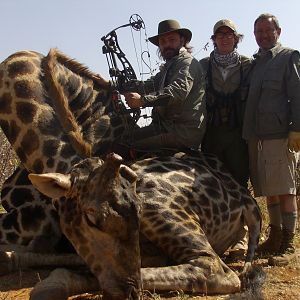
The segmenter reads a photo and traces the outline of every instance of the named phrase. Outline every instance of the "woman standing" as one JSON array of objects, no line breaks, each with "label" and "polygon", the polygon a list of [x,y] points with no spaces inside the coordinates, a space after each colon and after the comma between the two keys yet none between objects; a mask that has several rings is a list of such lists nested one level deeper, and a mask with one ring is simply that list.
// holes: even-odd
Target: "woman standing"
[{"label": "woman standing", "polygon": [[[237,47],[243,36],[244,35],[238,33],[235,25],[231,20],[225,19],[221,19],[214,25],[212,39],[214,48],[209,57],[202,59],[200,62],[203,69],[206,74],[206,101],[208,117],[207,120],[207,128],[202,145],[202,151],[215,154],[223,163],[233,176],[243,187],[247,188],[249,176],[249,169],[248,148],[246,142],[242,138],[242,127],[245,104],[248,90],[248,81],[252,63],[250,58],[240,55],[237,51]],[[246,229],[241,231],[241,236],[237,237],[236,244],[232,246],[230,253],[230,258],[239,258],[245,254],[247,246]]]},{"label": "woman standing", "polygon": [[206,98],[208,115],[207,122],[207,128],[205,138],[202,144],[202,151],[215,154],[224,163],[226,167],[240,184],[247,188],[247,184],[249,177],[249,172],[248,151],[246,143],[242,138],[242,125],[244,108],[247,95],[249,72],[251,68],[251,59],[241,55],[237,52],[237,47],[243,36],[237,32],[236,25],[230,20],[224,19],[219,21],[214,25],[212,38],[214,48],[209,57],[205,58],[200,61],[202,67],[206,73]]}]

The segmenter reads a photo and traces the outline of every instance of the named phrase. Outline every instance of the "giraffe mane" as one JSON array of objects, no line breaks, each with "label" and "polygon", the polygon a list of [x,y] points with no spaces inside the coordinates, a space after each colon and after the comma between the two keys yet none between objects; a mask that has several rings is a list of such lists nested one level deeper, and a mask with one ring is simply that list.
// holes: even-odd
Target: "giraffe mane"
[{"label": "giraffe mane", "polygon": [[49,53],[52,52],[54,56],[55,55],[57,62],[58,62],[63,65],[76,74],[80,76],[86,77],[93,80],[95,77],[100,75],[96,74],[89,70],[89,68],[83,64],[63,53],[56,48],[52,48]]},{"label": "giraffe mane", "polygon": [[80,76],[86,76],[90,78],[94,74],[86,69],[88,68],[79,63],[63,54],[56,49],[52,48],[45,59],[45,78],[50,82],[50,87],[48,92],[53,102],[54,108],[57,114],[57,116],[64,131],[68,136],[71,144],[77,152],[81,155],[85,157],[90,157],[91,155],[92,146],[84,140],[81,128],[77,122],[69,106],[68,100],[64,92],[63,88],[55,75],[55,69],[58,63],[61,63],[67,67],[72,66],[71,72],[73,71]]}]

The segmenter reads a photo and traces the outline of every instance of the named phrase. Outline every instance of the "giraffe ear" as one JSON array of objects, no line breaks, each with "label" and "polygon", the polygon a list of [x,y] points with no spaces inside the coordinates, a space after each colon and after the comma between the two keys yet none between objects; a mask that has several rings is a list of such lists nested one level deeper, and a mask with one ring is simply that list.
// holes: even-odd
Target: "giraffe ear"
[{"label": "giraffe ear", "polygon": [[49,197],[54,199],[59,198],[63,196],[67,193],[71,186],[70,175],[66,175],[58,173],[35,174],[30,173],[28,176],[31,182],[35,188],[45,195]]}]

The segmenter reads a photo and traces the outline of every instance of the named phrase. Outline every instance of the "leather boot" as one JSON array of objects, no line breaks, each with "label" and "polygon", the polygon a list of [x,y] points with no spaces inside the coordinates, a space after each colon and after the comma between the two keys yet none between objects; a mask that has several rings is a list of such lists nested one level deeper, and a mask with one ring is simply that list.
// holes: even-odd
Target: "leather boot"
[{"label": "leather boot", "polygon": [[269,258],[268,263],[269,265],[274,266],[285,266],[296,259],[297,257],[295,250],[294,239],[295,233],[292,232],[287,230],[288,229],[283,228],[282,231],[283,237],[282,235],[282,240],[280,248],[278,252],[273,256]]},{"label": "leather boot", "polygon": [[280,227],[270,224],[269,226],[269,230],[270,229],[268,238],[263,243],[259,245],[256,252],[258,253],[256,254],[263,256],[263,255],[274,254],[278,252],[281,245],[282,235],[282,230]]}]

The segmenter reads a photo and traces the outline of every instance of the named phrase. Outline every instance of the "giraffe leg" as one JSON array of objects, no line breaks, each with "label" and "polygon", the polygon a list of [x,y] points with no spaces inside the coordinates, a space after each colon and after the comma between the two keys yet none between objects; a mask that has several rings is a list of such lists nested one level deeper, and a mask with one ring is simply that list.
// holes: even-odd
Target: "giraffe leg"
[{"label": "giraffe leg", "polygon": [[2,275],[22,269],[25,269],[39,267],[74,267],[72,268],[84,267],[86,266],[82,259],[76,254],[61,254],[57,255],[51,254],[26,253],[11,252],[0,252],[0,275]]},{"label": "giraffe leg", "polygon": [[224,264],[218,256],[214,255],[209,255],[207,256],[202,256],[192,260],[187,263],[175,266],[156,268],[146,268],[142,269],[142,275],[143,289],[146,290],[168,291],[173,290],[181,290],[185,292],[191,292],[207,294],[213,294],[217,293],[224,294],[234,293],[240,291],[241,285],[238,275],[233,272],[229,267]]},{"label": "giraffe leg", "polygon": [[99,284],[96,278],[91,273],[85,272],[81,273],[77,273],[64,269],[57,269],[52,271],[48,277],[44,280],[40,282],[35,286],[30,295],[30,300],[54,300],[67,300],[69,296],[80,294],[87,292],[93,292],[99,290]]}]

